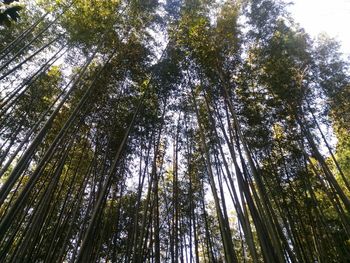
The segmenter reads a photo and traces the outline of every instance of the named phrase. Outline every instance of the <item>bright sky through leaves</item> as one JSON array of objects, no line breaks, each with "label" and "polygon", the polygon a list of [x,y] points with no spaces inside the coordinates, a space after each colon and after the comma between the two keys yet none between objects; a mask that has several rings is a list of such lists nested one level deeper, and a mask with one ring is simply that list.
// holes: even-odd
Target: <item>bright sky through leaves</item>
[{"label": "bright sky through leaves", "polygon": [[[6,24],[7,14],[0,13],[0,263],[48,262],[187,263],[219,262],[242,263],[349,262],[350,247],[350,58],[342,57],[334,40],[324,35],[318,43],[310,40],[322,32],[343,42],[343,51],[350,55],[348,36],[348,0],[318,1],[300,0],[5,0],[0,0],[0,4],[23,5],[19,20]],[[297,5],[286,10],[282,2],[297,1]]]},{"label": "bright sky through leaves", "polygon": [[350,0],[331,0],[333,1],[325,0],[293,0],[294,5],[290,7],[290,11],[297,22],[313,37],[317,37],[318,34],[323,32],[327,33],[330,37],[334,37],[341,42],[342,47],[342,51],[348,55],[350,54],[350,32],[349,28],[350,24]]}]

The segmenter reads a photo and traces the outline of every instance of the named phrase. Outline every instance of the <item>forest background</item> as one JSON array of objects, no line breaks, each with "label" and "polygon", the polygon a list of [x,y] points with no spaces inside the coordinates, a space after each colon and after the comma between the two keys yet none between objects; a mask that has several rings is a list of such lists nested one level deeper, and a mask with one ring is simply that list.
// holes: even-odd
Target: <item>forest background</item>
[{"label": "forest background", "polygon": [[350,89],[348,59],[339,52],[339,43],[323,34],[315,41],[291,18],[286,2],[265,0],[219,1],[199,0],[148,1],[132,0],[26,0],[22,1],[2,0],[0,22],[0,262],[324,262],[347,262],[350,257]]}]

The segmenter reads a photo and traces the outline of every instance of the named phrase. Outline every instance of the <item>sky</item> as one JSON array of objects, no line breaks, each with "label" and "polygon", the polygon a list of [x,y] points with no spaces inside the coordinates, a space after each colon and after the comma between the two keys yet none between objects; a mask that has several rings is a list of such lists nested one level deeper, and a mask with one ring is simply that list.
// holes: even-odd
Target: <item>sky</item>
[{"label": "sky", "polygon": [[298,22],[314,39],[320,33],[324,32],[340,41],[342,46],[341,50],[346,56],[350,56],[350,0],[290,0],[295,3],[289,9],[296,22]]}]

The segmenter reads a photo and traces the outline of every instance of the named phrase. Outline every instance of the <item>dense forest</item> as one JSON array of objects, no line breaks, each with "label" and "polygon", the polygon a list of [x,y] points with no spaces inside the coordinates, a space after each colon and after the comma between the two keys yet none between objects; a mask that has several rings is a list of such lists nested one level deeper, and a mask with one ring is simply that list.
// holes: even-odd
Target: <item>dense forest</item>
[{"label": "dense forest", "polygon": [[340,52],[338,43],[324,34],[313,40],[290,16],[286,1],[262,0],[0,0],[0,262],[121,262],[142,263],[178,262],[185,263],[218,262],[238,263],[277,262],[350,262],[350,80],[349,63]]}]

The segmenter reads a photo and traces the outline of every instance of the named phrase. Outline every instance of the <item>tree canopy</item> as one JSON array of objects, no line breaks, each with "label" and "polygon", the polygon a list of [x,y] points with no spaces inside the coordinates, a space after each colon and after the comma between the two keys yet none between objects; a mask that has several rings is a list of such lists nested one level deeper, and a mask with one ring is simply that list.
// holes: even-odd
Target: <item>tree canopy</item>
[{"label": "tree canopy", "polygon": [[25,0],[21,1],[3,1],[0,16],[0,262],[196,262],[293,262],[349,262],[350,253],[350,80],[348,61],[342,57],[337,41],[322,35],[315,41],[291,18],[283,1],[259,0],[222,1],[198,0],[49,0]]}]

